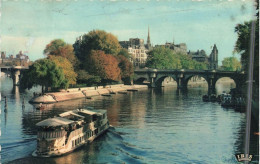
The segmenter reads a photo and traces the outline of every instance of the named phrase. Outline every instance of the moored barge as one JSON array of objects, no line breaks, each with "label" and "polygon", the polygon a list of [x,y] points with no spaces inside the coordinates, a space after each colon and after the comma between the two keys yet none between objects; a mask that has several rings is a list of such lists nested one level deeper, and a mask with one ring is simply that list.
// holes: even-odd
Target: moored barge
[{"label": "moored barge", "polygon": [[86,144],[91,142],[109,128],[109,122],[108,122],[106,110],[95,110],[81,109],[77,109],[71,111],[65,112],[53,118],[49,118],[38,123],[36,125],[38,129],[37,138],[37,148],[32,155],[38,157],[46,157],[59,156],[71,152],[76,149]]}]

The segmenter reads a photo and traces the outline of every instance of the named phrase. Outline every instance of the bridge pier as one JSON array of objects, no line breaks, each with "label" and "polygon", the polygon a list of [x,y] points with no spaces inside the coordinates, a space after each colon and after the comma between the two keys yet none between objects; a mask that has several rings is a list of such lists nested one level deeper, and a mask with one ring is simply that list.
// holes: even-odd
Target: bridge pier
[{"label": "bridge pier", "polygon": [[177,89],[187,89],[187,84],[185,82],[184,78],[179,78],[178,76],[176,83],[177,81]]},{"label": "bridge pier", "polygon": [[216,84],[216,80],[214,78],[210,78],[206,81],[208,81],[208,95],[215,94],[216,94],[216,90],[215,86]]},{"label": "bridge pier", "polygon": [[148,87],[152,88],[156,88],[157,87],[154,79],[156,78],[150,78],[150,86]]},{"label": "bridge pier", "polygon": [[177,75],[177,80],[176,78],[177,85],[177,89],[187,89],[187,82],[185,80],[183,73],[181,73]]},{"label": "bridge pier", "polygon": [[149,79],[150,83],[150,87],[153,88],[157,87],[156,84],[155,80],[156,76],[156,74],[157,70],[155,69],[151,70],[149,72],[149,77],[150,81]]},{"label": "bridge pier", "polygon": [[18,69],[12,71],[12,73],[13,84],[14,86],[18,86],[20,81],[20,72],[21,74],[20,70],[16,70]]}]

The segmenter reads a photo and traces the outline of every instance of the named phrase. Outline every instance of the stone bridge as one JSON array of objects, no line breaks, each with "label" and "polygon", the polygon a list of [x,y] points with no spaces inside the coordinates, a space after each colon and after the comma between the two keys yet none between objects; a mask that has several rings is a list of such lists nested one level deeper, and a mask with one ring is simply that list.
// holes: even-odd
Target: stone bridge
[{"label": "stone bridge", "polygon": [[1,72],[4,72],[13,79],[13,85],[15,86],[19,85],[20,80],[20,76],[23,71],[27,69],[28,69],[28,67],[20,66],[0,66],[0,78],[1,76]]},{"label": "stone bridge", "polygon": [[234,80],[238,89],[241,85],[246,82],[247,77],[246,76],[243,72],[225,71],[213,70],[183,70],[185,69],[177,70],[170,70],[150,69],[139,69],[141,70],[136,70],[134,71],[135,75],[134,80],[135,83],[141,83],[146,80],[150,82],[150,87],[161,87],[163,82],[166,77],[170,77],[174,79],[177,83],[178,90],[179,89],[187,89],[188,81],[194,76],[198,76],[202,77],[207,81],[208,85],[208,90],[209,94],[214,93],[215,93],[215,87],[217,80],[224,77],[228,77]]}]

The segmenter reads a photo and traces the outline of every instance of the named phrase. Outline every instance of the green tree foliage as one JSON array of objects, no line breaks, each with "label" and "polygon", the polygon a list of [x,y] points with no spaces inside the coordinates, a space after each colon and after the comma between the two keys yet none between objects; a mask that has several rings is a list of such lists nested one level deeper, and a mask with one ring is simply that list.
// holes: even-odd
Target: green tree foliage
[{"label": "green tree foliage", "polygon": [[92,49],[93,50],[100,50],[105,52],[105,54],[109,54],[116,55],[119,53],[120,49],[120,46],[117,37],[110,33],[108,33],[102,30],[95,30],[91,31],[87,34],[83,35],[83,39],[81,40],[76,41],[73,46],[75,50],[75,54],[78,58],[80,61],[84,61],[90,54]]},{"label": "green tree foliage", "polygon": [[[244,22],[243,24],[239,24],[235,27],[235,31],[238,35],[238,38],[236,42],[234,51],[235,53],[239,53],[241,56],[242,69],[247,73],[248,73],[249,67],[250,46],[250,42],[251,28],[252,21],[248,21],[250,22]],[[254,93],[253,98],[257,100],[254,101],[258,102],[259,100],[259,1],[256,1],[256,7],[257,15],[256,13],[257,18],[255,28],[255,41],[254,54],[253,77],[254,81],[253,86]]]},{"label": "green tree foliage", "polygon": [[99,76],[91,75],[87,72],[84,70],[78,70],[77,82],[82,84],[84,83],[89,85],[90,86],[93,84],[97,84],[101,82],[101,78]]},{"label": "green tree foliage", "polygon": [[222,69],[226,71],[234,71],[241,70],[241,63],[236,59],[238,58],[232,57],[227,57],[223,59],[222,64]]},{"label": "green tree foliage", "polygon": [[120,74],[120,69],[118,66],[118,62],[116,58],[113,55],[105,54],[104,51],[99,51],[92,50],[90,54],[90,57],[86,59],[85,64],[85,70],[90,73],[89,74],[93,75],[98,76],[103,80],[100,81],[104,83],[108,82],[113,81],[118,81],[121,79]]},{"label": "green tree foliage", "polygon": [[46,46],[45,50],[44,48],[44,53],[45,55],[49,55],[60,56],[68,59],[74,67],[76,66],[78,61],[74,53],[74,49],[72,45],[66,43],[61,39],[56,39],[52,41],[47,45]]},{"label": "green tree foliage", "polygon": [[120,55],[116,58],[118,58],[119,63],[118,65],[121,71],[121,76],[122,80],[126,83],[130,83],[133,78],[134,70],[133,65],[126,56]]},{"label": "green tree foliage", "polygon": [[45,58],[46,59],[41,59],[34,62],[24,74],[21,79],[21,87],[30,89],[31,88],[38,85],[42,86],[42,92],[48,88],[48,87],[55,88],[67,88],[68,86],[68,82],[65,78],[62,69],[57,66],[54,62],[50,60]]},{"label": "green tree foliage", "polygon": [[70,61],[67,59],[63,57],[59,56],[49,55],[48,58],[49,59],[55,63],[58,67],[62,68],[64,74],[66,79],[67,79],[68,83],[74,85],[72,84],[76,84],[76,79],[77,75],[74,71],[74,69]]},{"label": "green tree foliage", "polygon": [[185,54],[177,53],[175,53],[170,49],[162,47],[156,47],[156,48],[149,52],[146,64],[147,67],[161,69],[198,69],[203,70],[207,69],[207,63],[198,62],[193,60],[192,59],[191,57]]},{"label": "green tree foliage", "polygon": [[132,57],[132,55],[127,52],[129,51],[123,48],[121,49],[120,50],[118,54],[118,57],[120,55],[126,57],[124,58],[131,59]]},{"label": "green tree foliage", "polygon": [[162,69],[177,69],[181,68],[181,61],[175,56],[177,55],[173,53],[173,51],[167,48],[162,47],[159,47],[155,48],[151,51],[148,53],[148,57],[146,62],[146,66],[151,68]]}]

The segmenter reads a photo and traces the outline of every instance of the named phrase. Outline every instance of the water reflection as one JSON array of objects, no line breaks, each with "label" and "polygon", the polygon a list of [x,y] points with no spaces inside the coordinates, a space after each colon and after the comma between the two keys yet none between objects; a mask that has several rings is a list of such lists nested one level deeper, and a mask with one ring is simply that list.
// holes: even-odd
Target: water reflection
[{"label": "water reflection", "polygon": [[[2,115],[1,122],[4,120],[5,125],[2,129],[1,143],[2,147],[2,162],[23,163],[131,163],[236,163],[234,154],[242,151],[245,122],[245,114],[236,112],[233,110],[225,110],[217,103],[206,103],[201,100],[201,96],[207,93],[207,88],[189,88],[187,92],[171,87],[167,87],[156,89],[151,89],[130,93],[123,95],[120,94],[109,97],[96,97],[93,99],[80,99],[52,104],[47,104],[44,110],[36,110],[35,106],[27,103],[36,89],[31,91],[21,91],[20,96],[20,100],[15,99],[15,92],[2,86],[3,92],[8,98],[8,112]],[[110,123],[116,129],[110,130],[105,134],[90,144],[72,153],[61,157],[44,159],[40,158],[33,158],[30,156],[32,152],[36,147],[36,129],[35,124],[40,121],[69,110],[87,107],[92,107],[96,109],[106,109]],[[253,153],[257,153],[258,148],[252,146]],[[257,139],[252,139],[252,144],[257,145]],[[230,85],[222,88],[226,90],[230,90]],[[23,97],[25,106],[22,109]]]}]

